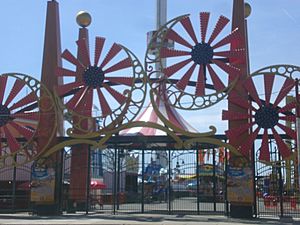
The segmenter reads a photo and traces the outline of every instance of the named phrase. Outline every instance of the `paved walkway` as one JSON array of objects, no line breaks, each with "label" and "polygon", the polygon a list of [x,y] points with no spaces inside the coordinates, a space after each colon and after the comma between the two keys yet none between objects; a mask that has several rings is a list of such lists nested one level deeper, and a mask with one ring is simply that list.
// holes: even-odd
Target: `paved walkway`
[{"label": "paved walkway", "polygon": [[259,224],[257,225],[294,224],[298,224],[300,225],[300,221],[296,221],[290,218],[286,218],[281,220],[272,218],[264,218],[249,220],[238,219],[228,218],[223,216],[213,215],[202,215],[198,216],[186,215],[184,216],[180,215],[163,215],[141,214],[121,214],[117,215],[101,214],[91,214],[87,215],[81,214],[71,214],[59,216],[52,217],[48,217],[34,216],[23,213],[18,213],[16,214],[0,214],[0,224],[65,224],[63,225],[72,224],[127,224],[154,225],[166,224],[167,225],[185,225],[183,224],[192,225],[204,225],[208,224],[225,225],[252,225]]}]

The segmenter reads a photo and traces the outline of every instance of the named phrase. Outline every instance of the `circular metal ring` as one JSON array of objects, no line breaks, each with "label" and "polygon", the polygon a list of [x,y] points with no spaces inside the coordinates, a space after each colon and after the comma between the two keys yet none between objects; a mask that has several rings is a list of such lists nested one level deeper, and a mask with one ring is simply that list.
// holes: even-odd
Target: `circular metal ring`
[{"label": "circular metal ring", "polygon": [[[201,38],[197,38],[189,15],[184,15],[171,20],[154,33],[148,46],[145,58],[145,67],[151,87],[158,96],[164,96],[163,99],[176,108],[188,110],[197,110],[207,108],[217,103],[226,97],[237,81],[240,70],[233,65],[245,58],[245,53],[244,49],[231,49],[223,50],[232,42],[240,41],[239,37],[239,33],[237,29],[227,35],[220,40],[218,37],[222,32],[224,28],[229,21],[226,17],[220,16],[208,40],[206,38],[206,34],[208,30],[209,13],[203,12],[200,16]],[[171,65],[166,65],[167,58]]]},{"label": "circular metal ring", "polygon": [[[0,135],[1,141],[0,150],[0,167],[4,166],[21,165],[36,158],[46,150],[56,133],[57,119],[57,115],[55,103],[50,92],[36,79],[27,75],[19,73],[5,73],[0,76]],[[44,126],[43,122],[48,124]],[[48,120],[44,121],[47,116]],[[52,121],[48,121],[50,117]]]},{"label": "circular metal ring", "polygon": [[[57,87],[56,91],[57,99],[64,97],[65,104],[60,104],[65,110],[66,119],[71,123],[73,127],[67,130],[68,134],[72,136],[89,137],[114,129],[122,124],[133,120],[141,109],[146,95],[146,77],[143,67],[135,55],[127,48],[119,44],[114,43],[107,49],[105,49],[105,38],[100,37],[96,37],[95,46],[94,64],[91,63],[87,44],[84,39],[77,41],[78,51],[81,57],[77,58],[67,50],[63,52],[62,57],[69,62],[76,66],[76,72],[65,68],[57,68],[57,75],[65,78],[69,80],[73,78],[71,82],[66,83]],[[107,54],[101,57],[101,53],[107,50]]]}]

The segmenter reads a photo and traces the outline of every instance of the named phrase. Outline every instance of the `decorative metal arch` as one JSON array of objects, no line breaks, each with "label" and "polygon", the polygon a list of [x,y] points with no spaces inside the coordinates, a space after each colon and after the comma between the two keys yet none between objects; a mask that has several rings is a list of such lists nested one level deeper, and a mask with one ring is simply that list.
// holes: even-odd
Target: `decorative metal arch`
[{"label": "decorative metal arch", "polygon": [[203,133],[194,133],[183,129],[177,126],[166,118],[164,116],[159,110],[159,109],[155,101],[154,96],[155,90],[154,92],[152,88],[150,91],[150,96],[151,102],[155,111],[155,112],[164,124],[170,129],[177,133],[179,133],[189,137],[199,137],[210,136],[215,135],[217,130],[214,126],[210,126],[209,128],[211,131]]}]

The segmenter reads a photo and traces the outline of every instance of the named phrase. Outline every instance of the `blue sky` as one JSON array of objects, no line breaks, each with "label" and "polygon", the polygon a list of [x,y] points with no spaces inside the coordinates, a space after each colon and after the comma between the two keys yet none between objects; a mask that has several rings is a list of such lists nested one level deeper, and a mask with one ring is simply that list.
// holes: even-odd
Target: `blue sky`
[{"label": "blue sky", "polygon": [[[97,35],[105,37],[111,41],[121,43],[133,51],[143,61],[146,45],[146,32],[155,28],[155,0],[127,0],[123,1],[115,0],[80,0],[64,1],[60,0],[60,11],[62,43],[62,49],[67,48],[71,50],[75,49],[75,42],[77,38],[78,26],[75,21],[75,15],[79,10],[88,10],[94,19],[89,28],[91,41]],[[253,71],[266,65],[281,63],[298,64],[300,57],[300,16],[299,12],[300,1],[290,0],[273,0],[255,1],[248,1],[252,6],[252,14],[248,19],[249,39],[251,63],[251,70]],[[23,72],[39,77],[40,75],[45,22],[46,7],[47,1],[27,0],[28,1],[10,0],[1,3],[1,16],[3,23],[0,39],[0,73],[11,71]],[[213,1],[209,0],[168,0],[168,19],[188,13],[195,15],[202,11],[210,11],[215,18],[221,14],[231,18],[232,0]]]},{"label": "blue sky", "polygon": [[[57,0],[60,4],[60,14],[62,50],[67,48],[72,52],[76,51],[76,43],[78,32],[78,26],[75,21],[75,17],[78,11],[87,10],[92,15],[93,21],[89,27],[91,44],[96,36],[103,36],[111,41],[120,43],[132,50],[143,62],[146,48],[146,33],[155,28],[155,0],[70,0]],[[300,64],[300,16],[299,12],[300,1],[290,0],[248,0],[252,7],[252,13],[248,20],[251,72],[265,66],[276,64]],[[20,72],[40,78],[44,36],[46,8],[47,1],[29,0],[24,1],[16,0],[2,1],[0,18],[6,23],[2,25],[0,40],[0,73],[13,72]],[[212,12],[212,17],[216,18],[221,14],[231,18],[233,0],[168,0],[168,19],[184,14],[190,13],[196,16],[202,11]],[[220,119],[220,111],[212,115]],[[207,119],[203,119],[202,123],[208,123]],[[199,117],[194,119],[199,122]]]}]

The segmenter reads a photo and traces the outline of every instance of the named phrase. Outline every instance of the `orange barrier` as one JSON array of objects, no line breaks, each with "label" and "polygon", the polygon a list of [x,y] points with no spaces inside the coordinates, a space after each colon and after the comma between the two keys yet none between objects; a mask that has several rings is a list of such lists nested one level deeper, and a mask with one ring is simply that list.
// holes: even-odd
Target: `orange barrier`
[{"label": "orange barrier", "polygon": [[264,206],[267,208],[273,207],[277,207],[277,198],[274,196],[268,196],[264,197]]},{"label": "orange barrier", "polygon": [[290,200],[290,205],[292,209],[296,209],[297,207],[297,201],[296,197],[291,197]]}]

